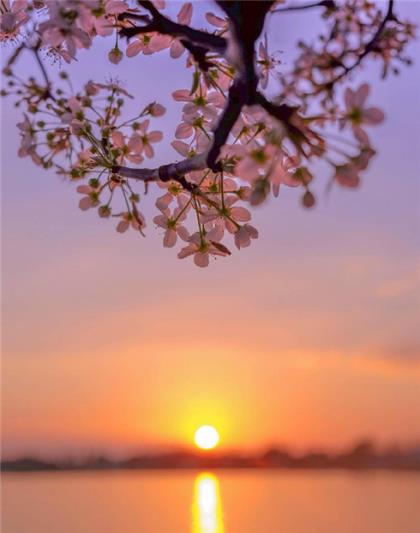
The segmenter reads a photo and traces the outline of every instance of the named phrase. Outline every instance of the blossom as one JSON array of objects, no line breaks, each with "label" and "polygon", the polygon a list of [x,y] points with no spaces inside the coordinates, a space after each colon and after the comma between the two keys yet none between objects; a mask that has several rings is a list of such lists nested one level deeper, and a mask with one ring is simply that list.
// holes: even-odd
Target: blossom
[{"label": "blossom", "polygon": [[259,46],[257,64],[259,65],[260,81],[261,87],[266,90],[268,83],[269,75],[271,71],[275,70],[278,65],[281,62],[273,56],[268,53],[267,36],[265,35],[264,43],[262,41]]},{"label": "blossom", "polygon": [[181,196],[181,201],[178,202],[178,206],[171,215],[169,208],[161,208],[162,214],[155,216],[153,220],[156,225],[166,230],[165,231],[163,242],[165,247],[172,247],[176,244],[178,236],[184,241],[188,241],[189,235],[188,230],[181,224],[186,218],[187,215],[188,201],[184,196],[184,202]]},{"label": "blossom", "polygon": [[354,133],[356,137],[362,145],[369,145],[369,139],[365,131],[360,127],[362,124],[373,125],[378,124],[384,120],[384,114],[380,109],[373,107],[366,108],[365,103],[369,93],[369,84],[363,84],[355,91],[348,87],[345,92],[346,117],[351,124]]},{"label": "blossom", "polygon": [[84,7],[82,2],[72,1],[63,2],[59,0],[48,0],[46,3],[49,14],[49,19],[39,25],[39,31],[42,37],[43,44],[47,46],[58,47],[64,44],[71,57],[74,58],[78,48],[89,48],[91,45],[91,39],[87,32],[77,25],[83,16],[83,11]]},{"label": "blossom", "polygon": [[0,41],[16,38],[20,31],[21,26],[28,21],[29,17],[27,13],[27,9],[28,5],[27,0],[12,0],[12,4],[9,0],[2,0],[0,3]]},{"label": "blossom", "polygon": [[245,144],[254,139],[266,129],[267,125],[267,118],[264,113],[254,111],[252,108],[248,108],[247,112],[242,112],[232,129],[232,132],[235,136],[237,141],[241,144]]},{"label": "blossom", "polygon": [[84,117],[83,107],[79,99],[75,97],[70,97],[67,102],[67,106],[68,111],[62,115],[62,122],[69,124],[73,121],[77,120],[81,121]]},{"label": "blossom", "polygon": [[192,119],[201,115],[210,121],[212,121],[217,117],[220,108],[224,106],[225,101],[222,95],[217,91],[213,91],[209,92],[205,84],[201,84],[194,94],[190,94],[190,91],[186,89],[177,90],[172,93],[173,98],[177,101],[182,101],[187,103],[182,107],[186,117]]},{"label": "blossom", "polygon": [[88,210],[90,208],[97,206],[99,203],[99,196],[97,187],[93,187],[89,185],[81,185],[77,187],[77,192],[85,196],[79,201],[79,208],[84,211]]},{"label": "blossom", "polygon": [[166,108],[162,105],[158,103],[154,102],[148,105],[146,111],[146,112],[152,116],[155,117],[159,117],[164,115],[166,111]]},{"label": "blossom", "polygon": [[161,141],[163,137],[163,132],[156,130],[149,132],[147,131],[150,123],[150,119],[147,119],[141,123],[136,131],[136,139],[138,140],[140,153],[144,151],[146,157],[150,158],[154,158],[154,151],[152,143],[156,143]]},{"label": "blossom", "polygon": [[353,188],[357,188],[360,183],[360,172],[366,169],[370,160],[376,152],[368,147],[364,147],[357,156],[349,158],[348,162],[344,164],[335,166],[335,171],[334,180],[344,187]]},{"label": "blossom", "polygon": [[89,85],[90,90],[95,91],[93,94],[96,94],[96,91],[103,89],[104,90],[109,90],[121,95],[126,96],[132,99],[134,97],[126,91],[121,85],[120,82],[112,80],[104,84],[96,82],[89,81],[87,85]]},{"label": "blossom", "polygon": [[125,137],[121,131],[116,130],[112,132],[111,137],[113,144],[121,153],[119,157],[119,163],[122,163],[125,157],[130,161],[134,163],[141,163],[143,160],[141,153],[143,149],[143,145],[140,137],[137,133],[133,133],[127,143]]},{"label": "blossom", "polygon": [[143,215],[137,211],[136,213],[132,212],[126,212],[121,215],[121,221],[117,225],[116,230],[120,233],[124,233],[131,227],[135,230],[141,232],[145,225],[145,221]]},{"label": "blossom", "polygon": [[177,254],[180,259],[193,255],[193,260],[196,266],[203,268],[209,266],[209,259],[210,255],[217,256],[223,256],[230,255],[230,252],[227,248],[216,241],[212,240],[212,235],[210,231],[204,239],[198,231],[189,237],[189,244],[185,247]]},{"label": "blossom", "polygon": [[24,118],[23,122],[18,123],[17,126],[21,133],[21,145],[18,153],[19,157],[23,157],[23,156],[27,155],[27,151],[34,143],[36,138],[35,133],[34,127],[26,114],[24,114]]},{"label": "blossom", "polygon": [[226,30],[228,26],[228,20],[217,16],[210,12],[207,12],[205,16],[206,19],[208,23],[209,23],[217,28],[221,29]]},{"label": "blossom", "polygon": [[[177,20],[179,24],[190,25],[192,17],[193,9],[192,5],[189,1],[182,6],[177,16]],[[180,57],[183,53],[185,49],[182,43],[178,39],[174,39],[170,47],[170,55],[172,58],[176,58]]]},{"label": "blossom", "polygon": [[238,249],[248,247],[251,243],[251,239],[258,239],[258,231],[254,227],[249,224],[244,224],[238,228],[235,234],[234,238],[235,244]]},{"label": "blossom", "polygon": [[269,177],[270,183],[272,184],[273,194],[276,198],[279,194],[279,190],[281,185],[283,184],[289,187],[296,187],[302,184],[302,180],[298,180],[294,174],[291,170],[296,165],[296,161],[293,158],[285,157],[280,153],[275,163],[272,167]]},{"label": "blossom", "polygon": [[134,40],[128,45],[126,49],[126,53],[127,57],[133,57],[137,55],[141,52],[145,55],[150,55],[156,52],[158,52],[167,48],[171,45],[172,39],[169,35],[163,35],[156,32],[150,32],[152,33],[143,34],[135,36]]},{"label": "blossom", "polygon": [[337,165],[334,177],[334,180],[344,187],[355,188],[359,186],[360,182],[360,178],[359,174],[360,170],[355,164],[348,163],[343,165]]},{"label": "blossom", "polygon": [[237,154],[242,155],[241,160],[236,164],[235,173],[243,179],[251,182],[256,181],[261,174],[265,171],[267,171],[272,161],[278,150],[274,145],[269,144],[263,145],[254,141],[245,146],[237,146]]},{"label": "blossom", "polygon": [[177,140],[171,142],[172,147],[181,155],[185,157],[190,158],[196,155],[196,150],[184,142]]},{"label": "blossom", "polygon": [[193,136],[192,143],[195,143],[196,147],[199,152],[204,150],[210,142],[210,124],[205,117],[200,115],[194,116],[183,114],[182,121],[177,127],[175,133],[176,139],[186,139]]},{"label": "blossom", "polygon": [[238,222],[247,222],[252,219],[249,210],[244,207],[233,205],[240,199],[235,195],[229,195],[225,197],[223,204],[217,208],[213,206],[203,213],[202,220],[206,222],[217,220],[221,221],[221,230],[224,226],[231,233],[235,233],[239,226]]}]

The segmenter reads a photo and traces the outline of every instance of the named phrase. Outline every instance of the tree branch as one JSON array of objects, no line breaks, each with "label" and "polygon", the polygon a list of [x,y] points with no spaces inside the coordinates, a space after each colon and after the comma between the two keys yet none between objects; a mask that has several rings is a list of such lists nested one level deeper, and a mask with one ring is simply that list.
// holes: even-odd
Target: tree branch
[{"label": "tree branch", "polygon": [[151,169],[135,169],[128,167],[116,165],[111,169],[114,173],[124,177],[146,182],[157,181],[167,182],[173,180],[178,182],[187,190],[191,192],[195,190],[195,185],[187,181],[184,177],[186,173],[207,168],[207,151],[195,156],[188,158],[176,163],[172,163],[164,165]]},{"label": "tree branch", "polygon": [[35,47],[29,48],[34,54],[34,55],[39,66],[45,82],[46,84],[45,97],[47,98],[51,98],[54,102],[56,99],[54,96],[51,91],[51,83],[44,65],[39,55],[39,49],[41,45],[41,41],[39,41],[39,42]]},{"label": "tree branch", "polygon": [[206,72],[212,66],[211,62],[207,61],[206,55],[209,51],[209,49],[198,45],[196,45],[185,39],[180,39],[180,41],[183,45],[191,54],[193,56],[201,71]]},{"label": "tree branch", "polygon": [[[231,2],[220,1],[217,2],[229,17],[240,52],[242,68],[238,69],[236,77],[229,91],[226,105],[213,132],[213,138],[211,146],[206,152],[180,162],[161,166],[155,169],[133,169],[117,166],[112,170],[122,176],[147,181],[168,181],[173,179],[190,191],[193,186],[183,177],[187,172],[209,168],[215,172],[222,170],[218,161],[222,148],[226,143],[233,127],[239,117],[244,105],[260,104],[269,114],[282,123],[293,139],[309,142],[302,131],[296,125],[292,124],[290,119],[296,113],[296,108],[285,104],[277,105],[268,101],[261,93],[257,92],[258,79],[254,69],[255,42],[263,29],[265,17],[273,3],[272,1],[248,2],[235,1]],[[154,19],[142,28],[123,29],[125,35],[132,30],[131,35],[135,31],[141,32],[154,31],[166,31],[172,35],[181,27],[184,35],[196,30],[174,23],[162,15],[151,2],[139,2],[144,7],[149,10]],[[205,48],[194,44],[187,47],[194,56],[202,69],[206,70]],[[220,37],[203,32],[206,38]],[[197,39],[189,39],[188,42],[197,41]]]},{"label": "tree branch", "polygon": [[213,142],[208,154],[207,161],[208,166],[214,171],[220,170],[217,160],[220,154],[221,149],[226,142],[232,129],[240,114],[243,107],[247,102],[247,93],[246,86],[241,78],[235,80],[229,91],[227,103],[214,131],[213,132]]},{"label": "tree branch", "polygon": [[[144,26],[135,26],[131,28],[121,28],[120,35],[129,38],[139,34],[155,32],[185,39],[195,45],[201,46],[209,50],[224,56],[227,48],[227,40],[223,37],[193,28],[173,21],[161,14],[154,6],[152,2],[146,1],[139,3],[152,14],[153,18]],[[119,20],[128,19],[141,20],[145,22],[149,19],[143,16],[126,12],[119,15]]]},{"label": "tree branch", "polygon": [[349,67],[343,67],[344,71],[328,83],[329,86],[332,86],[360,65],[363,60],[367,55],[373,51],[385,28],[388,21],[395,19],[393,12],[394,0],[388,0],[388,6],[387,11],[384,18],[378,28],[371,40],[367,43],[363,52],[359,56],[355,63]]}]

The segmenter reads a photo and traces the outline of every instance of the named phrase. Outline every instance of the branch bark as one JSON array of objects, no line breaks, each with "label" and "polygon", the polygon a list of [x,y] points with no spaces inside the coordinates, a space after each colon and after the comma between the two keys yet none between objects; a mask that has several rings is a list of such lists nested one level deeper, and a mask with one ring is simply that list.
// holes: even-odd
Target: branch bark
[{"label": "branch bark", "polygon": [[[161,14],[155,7],[152,2],[146,1],[139,3],[152,14],[152,18],[143,26],[135,26],[131,28],[123,28],[119,31],[121,36],[129,38],[139,34],[154,32],[185,39],[194,45],[200,46],[223,56],[224,56],[227,48],[227,41],[224,37],[212,34],[208,32],[199,30],[173,21]],[[119,15],[119,19],[127,19],[140,20],[144,22],[147,20],[144,16],[126,12]]]},{"label": "branch bark", "polygon": [[173,180],[178,182],[187,190],[192,192],[196,186],[185,179],[186,173],[207,168],[207,151],[192,157],[179,161],[181,162],[167,164],[151,169],[144,168],[138,169],[122,166],[114,166],[112,169],[113,172],[123,177],[129,178],[146,182],[159,181],[167,182]]}]

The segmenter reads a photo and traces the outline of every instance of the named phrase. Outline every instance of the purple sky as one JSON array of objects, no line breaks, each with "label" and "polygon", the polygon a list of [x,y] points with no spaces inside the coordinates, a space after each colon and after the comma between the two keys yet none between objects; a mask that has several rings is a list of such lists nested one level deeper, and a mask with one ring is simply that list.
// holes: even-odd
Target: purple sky
[{"label": "purple sky", "polygon": [[[372,82],[371,101],[385,111],[387,120],[369,132],[378,153],[357,192],[335,188],[329,198],[323,193],[328,176],[318,179],[319,207],[309,212],[300,208],[298,192],[282,189],[280,196],[255,210],[254,220],[261,237],[249,248],[213,262],[207,270],[196,269],[190,260],[179,261],[173,250],[162,249],[160,233],[150,221],[155,212],[153,194],[141,202],[149,224],[145,240],[132,232],[118,236],[112,222],[99,219],[94,212],[80,213],[74,186],[16,156],[19,136],[15,125],[21,118],[8,99],[2,101],[3,253],[3,451],[55,449],[89,446],[117,447],[185,442],[194,424],[213,420],[223,428],[227,446],[258,446],[274,441],[298,446],[315,444],[340,445],[367,434],[385,441],[411,441],[418,438],[420,368],[418,248],[420,143],[419,64],[384,82],[379,80],[378,69],[371,64],[349,83],[354,88],[364,81]],[[137,98],[129,105],[134,110],[155,99],[169,109],[159,123],[166,137],[157,152],[156,165],[177,158],[170,145],[181,107],[170,99],[172,90],[190,87],[190,74],[184,67],[185,59],[170,60],[166,52],[147,58],[125,59],[118,68],[105,61],[110,42],[99,40],[90,51],[81,53],[78,63],[69,67],[76,84],[118,75]],[[280,49],[287,68],[296,38],[315,32],[314,13],[289,15],[272,20],[268,27],[270,50]],[[399,12],[419,21],[420,3],[396,2]],[[250,415],[259,431],[252,431],[241,412],[251,406]],[[28,57],[19,68],[37,72]],[[208,7],[202,2],[196,9],[197,22]],[[409,48],[412,58],[420,57],[418,42]]]}]

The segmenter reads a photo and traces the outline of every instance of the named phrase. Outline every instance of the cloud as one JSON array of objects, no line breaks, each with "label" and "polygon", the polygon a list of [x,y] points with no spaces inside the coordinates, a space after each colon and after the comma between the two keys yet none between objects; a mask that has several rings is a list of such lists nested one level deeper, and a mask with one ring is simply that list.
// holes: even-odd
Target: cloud
[{"label": "cloud", "polygon": [[414,293],[417,293],[418,298],[420,295],[420,263],[413,272],[405,276],[389,280],[378,286],[376,293],[379,299],[386,300],[391,300]]}]

